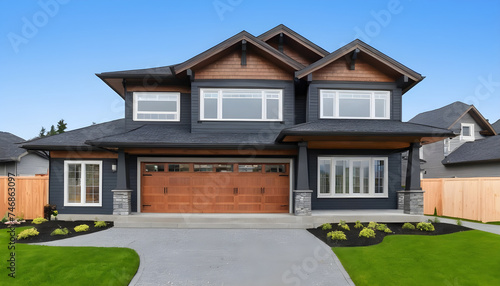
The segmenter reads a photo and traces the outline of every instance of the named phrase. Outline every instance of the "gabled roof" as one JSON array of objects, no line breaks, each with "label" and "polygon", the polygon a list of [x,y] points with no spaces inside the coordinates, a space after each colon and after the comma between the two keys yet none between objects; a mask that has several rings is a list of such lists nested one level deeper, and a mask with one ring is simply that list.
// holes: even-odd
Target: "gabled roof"
[{"label": "gabled roof", "polygon": [[483,162],[494,161],[500,161],[500,136],[491,136],[484,139],[468,142],[463,144],[447,156],[442,162],[445,165],[467,163]]},{"label": "gabled roof", "polygon": [[440,108],[433,110],[421,113],[412,118],[409,122],[427,125],[431,126],[435,126],[441,128],[449,129],[453,127],[465,114],[469,113],[476,121],[486,132],[485,136],[486,135],[497,135],[494,129],[491,125],[481,114],[473,105],[468,105],[459,101],[455,102]]},{"label": "gabled roof", "polygon": [[257,37],[263,41],[266,41],[281,33],[282,33],[293,39],[295,41],[299,43],[306,48],[320,56],[323,57],[329,54],[328,51],[315,44],[286,26],[281,24],[262,34]]},{"label": "gabled roof", "polygon": [[175,73],[178,74],[194,66],[227,49],[239,43],[244,40],[260,49],[264,53],[276,59],[286,65],[296,70],[304,69],[304,65],[298,62],[284,54],[275,49],[268,44],[245,31],[243,31],[226,40],[200,54],[174,67]]},{"label": "gabled roof", "polygon": [[28,141],[22,144],[22,148],[33,150],[71,150],[75,149],[80,150],[91,150],[96,148],[92,147],[85,143],[85,141],[125,132],[125,119],[120,119],[116,120],[98,124],[96,124],[86,127],[65,132],[61,134],[49,136]]},{"label": "gabled roof", "polygon": [[11,162],[18,161],[21,156],[27,151],[22,149],[18,143],[26,141],[22,138],[12,134],[8,132],[0,132],[0,162]]},{"label": "gabled roof", "polygon": [[494,128],[498,135],[499,133],[500,135],[500,119],[495,122],[496,123],[491,124],[493,128]]},{"label": "gabled roof", "polygon": [[407,76],[407,77],[414,82],[408,86],[403,90],[404,92],[409,89],[414,85],[425,78],[420,74],[407,67],[381,52],[360,40],[356,39],[350,43],[340,48],[314,63],[295,73],[295,76],[300,79],[315,71],[316,71],[322,68],[357,49],[392,69],[403,75]]}]

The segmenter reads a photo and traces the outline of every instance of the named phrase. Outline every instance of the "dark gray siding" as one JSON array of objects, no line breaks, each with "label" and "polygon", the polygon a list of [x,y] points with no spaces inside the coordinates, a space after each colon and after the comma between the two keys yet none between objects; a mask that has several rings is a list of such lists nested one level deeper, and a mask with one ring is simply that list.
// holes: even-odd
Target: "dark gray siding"
[{"label": "dark gray siding", "polygon": [[129,174],[129,189],[132,190],[131,197],[131,211],[133,212],[137,212],[137,156],[129,156],[127,159],[128,170]]},{"label": "dark gray siding", "polygon": [[58,211],[62,214],[112,214],[113,210],[112,194],[111,190],[115,189],[116,185],[116,173],[113,173],[111,165],[116,163],[116,159],[92,159],[92,161],[98,160],[102,162],[102,207],[64,207],[64,163],[65,159],[51,159],[50,167],[49,188],[49,203],[57,206]]},{"label": "dark gray siding", "polygon": [[[308,149],[308,155],[310,186],[313,191],[312,196],[312,210],[319,210],[352,209],[397,209],[397,191],[401,191],[401,166],[400,153],[390,153],[378,150],[318,150]],[[388,198],[347,198],[343,199],[335,198],[317,198],[317,173],[318,157],[331,155],[348,156],[388,156]]]},{"label": "dark gray siding", "polygon": [[181,93],[180,112],[180,122],[166,122],[162,121],[158,122],[150,121],[133,121],[133,92],[127,92],[125,100],[125,112],[126,126],[127,130],[131,130],[135,128],[139,127],[145,124],[160,124],[175,125],[184,124],[189,125],[191,118],[191,103],[190,94],[186,93]]},{"label": "dark gray siding", "polygon": [[318,120],[320,115],[319,110],[319,89],[338,89],[367,90],[387,90],[391,91],[391,114],[390,119],[393,120],[401,121],[402,115],[402,93],[401,89],[397,87],[395,83],[380,83],[358,82],[342,82],[320,81],[313,81],[309,86],[308,92],[307,109],[307,118],[308,122]]},{"label": "dark gray siding", "polygon": [[[272,130],[273,131],[278,131],[284,128],[294,125],[295,115],[294,85],[292,81],[258,80],[201,80],[192,82],[191,91],[191,132],[219,132],[223,131],[247,133],[255,133]],[[225,121],[221,122],[211,121],[200,121],[200,104],[199,100],[200,96],[200,88],[262,88],[283,89],[283,122],[247,122]]]}]

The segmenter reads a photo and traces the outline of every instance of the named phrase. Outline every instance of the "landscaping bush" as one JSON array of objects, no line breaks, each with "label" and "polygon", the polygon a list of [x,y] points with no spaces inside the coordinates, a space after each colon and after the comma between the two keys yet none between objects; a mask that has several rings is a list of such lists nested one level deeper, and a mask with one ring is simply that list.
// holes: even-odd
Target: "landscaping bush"
[{"label": "landscaping bush", "polygon": [[102,227],[106,227],[107,225],[105,221],[95,221],[94,223],[94,227],[100,228]]},{"label": "landscaping bush", "polygon": [[59,228],[57,229],[56,229],[50,234],[51,236],[60,235],[67,235],[69,232],[70,231],[66,228],[63,229]]},{"label": "landscaping bush", "polygon": [[326,223],[322,225],[322,230],[330,230],[332,229],[332,225],[330,223]]},{"label": "landscaping bush", "polygon": [[48,221],[47,219],[40,217],[33,219],[32,223],[35,224],[41,224]]},{"label": "landscaping bush", "polygon": [[381,232],[385,231],[386,228],[387,230],[387,225],[385,224],[377,224],[376,229],[379,231],[383,231]]},{"label": "landscaping bush", "polygon": [[392,233],[392,232],[387,226],[384,230],[385,233]]},{"label": "landscaping bush", "polygon": [[370,221],[367,227],[367,228],[374,229],[376,228],[378,224],[377,223],[372,221],[371,223]]},{"label": "landscaping bush", "polygon": [[421,222],[417,224],[417,229],[419,229],[421,231],[426,231],[431,232],[435,230],[434,225],[433,227],[432,223]]},{"label": "landscaping bush", "polygon": [[339,224],[337,225],[341,228],[345,230],[350,231],[350,229],[346,222],[347,221],[341,220],[340,220]]},{"label": "landscaping bush", "polygon": [[84,224],[80,225],[79,225],[74,228],[75,232],[83,232],[88,231],[89,227],[88,225]]},{"label": "landscaping bush", "polygon": [[347,240],[347,238],[344,232],[342,231],[332,231],[327,234],[327,237],[329,237],[333,240]]},{"label": "landscaping bush", "polygon": [[39,234],[39,233],[35,227],[28,229],[24,230],[18,234],[17,238],[18,240],[23,239],[25,239],[29,237],[36,236]]},{"label": "landscaping bush", "polygon": [[376,235],[374,230],[369,228],[364,228],[360,231],[359,236],[359,237],[372,238],[374,238]]},{"label": "landscaping bush", "polygon": [[462,222],[459,218],[456,222],[458,226],[462,226]]},{"label": "landscaping bush", "polygon": [[408,223],[404,223],[402,227],[402,229],[411,230],[415,230],[415,226],[413,224],[406,222]]},{"label": "landscaping bush", "polygon": [[357,221],[356,222],[354,228],[358,229],[359,228],[363,228],[364,227],[359,220]]}]

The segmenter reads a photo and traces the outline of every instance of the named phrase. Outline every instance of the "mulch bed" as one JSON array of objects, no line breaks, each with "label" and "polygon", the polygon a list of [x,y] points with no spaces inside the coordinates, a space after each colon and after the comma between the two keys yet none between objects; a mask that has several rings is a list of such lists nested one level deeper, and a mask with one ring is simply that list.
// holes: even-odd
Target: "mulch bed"
[{"label": "mulch bed", "polygon": [[[94,227],[94,221],[71,221],[53,220],[45,222],[41,224],[32,224],[32,220],[27,220],[27,221],[18,225],[15,225],[15,227],[35,227],[39,233],[39,235],[25,239],[15,241],[18,243],[35,243],[51,241],[84,235],[104,230],[113,227],[113,221],[106,221],[107,225],[106,227],[98,228]],[[56,228],[67,228],[70,232],[66,235],[56,235],[52,236],[50,235]],[[74,227],[82,224],[86,224],[89,226],[89,230],[85,232],[75,232]],[[0,229],[6,229],[9,225],[0,224]]]},{"label": "mulch bed", "polygon": [[[362,230],[354,228],[355,223],[347,223],[351,231],[346,231],[337,226],[338,224],[331,223],[333,229],[324,231],[321,226],[307,230],[316,237],[324,242],[331,247],[343,247],[366,246],[374,245],[383,241],[384,237],[391,235],[441,235],[470,230],[472,229],[469,228],[452,224],[440,223],[433,223],[436,231],[430,232],[421,231],[417,229],[413,230],[403,230],[402,227],[403,223],[384,223],[394,233],[390,234],[375,230],[376,235],[375,238],[369,238],[359,237],[359,232]],[[327,238],[327,232],[341,230],[346,234],[347,240],[341,241],[334,241]],[[366,227],[369,223],[362,223]],[[414,223],[415,227],[416,223]]]}]

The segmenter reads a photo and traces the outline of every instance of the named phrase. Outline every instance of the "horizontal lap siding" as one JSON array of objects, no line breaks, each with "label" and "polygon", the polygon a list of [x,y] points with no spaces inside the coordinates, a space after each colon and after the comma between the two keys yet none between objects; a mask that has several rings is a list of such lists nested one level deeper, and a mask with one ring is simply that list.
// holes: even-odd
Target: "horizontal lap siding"
[{"label": "horizontal lap siding", "polygon": [[345,81],[354,81],[377,82],[395,82],[397,74],[387,71],[386,73],[382,72],[380,67],[376,67],[371,63],[363,59],[361,55],[359,55],[355,63],[355,69],[350,71],[348,62],[343,57],[324,67],[312,73],[313,80]]},{"label": "horizontal lap siding", "polygon": [[130,156],[127,158],[127,162],[129,177],[129,189],[132,190],[131,197],[131,211],[133,212],[137,212],[137,180],[138,182],[137,175],[137,156]]},{"label": "horizontal lap siding", "polygon": [[[354,209],[397,209],[397,191],[401,191],[401,162],[399,153],[391,154],[382,151],[362,150],[354,150],[350,151],[340,150],[316,150],[308,149],[308,155],[310,186],[313,191],[312,196],[312,210],[319,210]],[[325,156],[336,156],[384,156],[388,157],[389,172],[388,175],[388,198],[317,198],[317,172],[318,157]]]},{"label": "horizontal lap siding", "polygon": [[115,159],[93,159],[90,161],[102,161],[102,207],[68,207],[64,206],[64,159],[51,159],[49,186],[49,203],[57,206],[58,211],[62,214],[112,214],[113,210],[113,203],[112,201],[113,195],[111,191],[116,188],[116,173],[112,172],[112,165],[117,163]]}]

